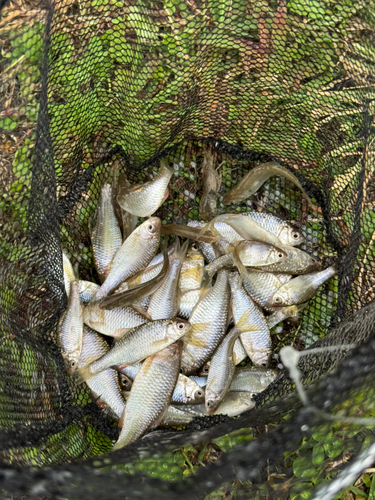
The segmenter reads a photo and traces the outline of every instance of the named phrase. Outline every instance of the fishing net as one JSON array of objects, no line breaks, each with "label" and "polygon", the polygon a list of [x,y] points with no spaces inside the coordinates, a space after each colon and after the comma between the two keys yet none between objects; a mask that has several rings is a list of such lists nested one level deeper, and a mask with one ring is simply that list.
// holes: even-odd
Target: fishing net
[{"label": "fishing net", "polygon": [[[375,351],[374,260],[375,215],[374,150],[375,19],[373,2],[358,0],[185,0],[62,0],[52,5],[46,0],[15,0],[11,3],[0,1],[0,59],[0,334],[0,485],[5,495],[52,496],[67,498],[309,498],[332,498],[344,487],[358,490],[357,477],[374,462],[373,436]],[[271,330],[276,355],[284,344],[298,349],[337,346],[301,357],[300,367],[308,404],[302,404],[287,371],[257,398],[257,408],[235,418],[219,416],[197,418],[182,431],[158,430],[116,453],[109,453],[119,430],[92,399],[86,385],[76,386],[67,375],[56,342],[56,325],[67,304],[63,280],[61,247],[65,249],[82,279],[97,281],[88,228],[96,208],[101,186],[120,170],[134,183],[152,178],[164,156],[175,169],[168,199],[156,214],[165,222],[185,223],[197,218],[202,188],[201,165],[209,152],[222,177],[222,195],[247,172],[261,162],[274,160],[293,171],[318,208],[314,212],[299,191],[286,178],[272,177],[251,199],[229,208],[218,203],[219,213],[256,210],[277,215],[299,226],[306,238],[303,248],[321,259],[324,267],[336,263],[338,276],[319,289],[295,325],[285,322]],[[365,473],[361,486],[364,498],[371,479]]]}]

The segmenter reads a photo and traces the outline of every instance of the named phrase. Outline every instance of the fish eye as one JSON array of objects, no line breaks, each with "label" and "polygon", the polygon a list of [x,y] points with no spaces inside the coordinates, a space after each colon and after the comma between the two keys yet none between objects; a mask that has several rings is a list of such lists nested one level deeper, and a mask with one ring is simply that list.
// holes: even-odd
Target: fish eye
[{"label": "fish eye", "polygon": [[311,257],[310,259],[314,264],[316,261],[317,260]]},{"label": "fish eye", "polygon": [[76,363],[75,362],[73,359],[70,364],[71,367],[74,367]]},{"label": "fish eye", "polygon": [[197,392],[196,390],[196,394],[198,397],[202,397],[203,396],[203,392],[199,390]]},{"label": "fish eye", "polygon": [[294,232],[292,236],[293,236],[294,239],[297,239],[299,236],[300,235],[296,232]]},{"label": "fish eye", "polygon": [[153,225],[151,223],[148,227],[148,229],[150,232],[154,232],[155,230]]},{"label": "fish eye", "polygon": [[209,401],[206,403],[207,407],[210,407],[211,406],[211,402]]},{"label": "fish eye", "polygon": [[185,324],[183,323],[178,323],[177,327],[179,328],[177,329],[181,329],[180,330],[185,328]]},{"label": "fish eye", "polygon": [[192,246],[193,251],[194,250],[198,250],[198,246],[195,242]]},{"label": "fish eye", "polygon": [[280,302],[281,298],[280,300],[280,297],[276,297],[275,300],[275,302]]},{"label": "fish eye", "polygon": [[206,368],[205,366],[203,370],[205,373],[209,371],[209,369],[206,365]]},{"label": "fish eye", "polygon": [[280,252],[278,255],[279,258],[282,258],[283,256],[282,252],[281,254]]},{"label": "fish eye", "polygon": [[260,363],[263,364],[261,365],[265,367],[268,365],[264,362]]}]

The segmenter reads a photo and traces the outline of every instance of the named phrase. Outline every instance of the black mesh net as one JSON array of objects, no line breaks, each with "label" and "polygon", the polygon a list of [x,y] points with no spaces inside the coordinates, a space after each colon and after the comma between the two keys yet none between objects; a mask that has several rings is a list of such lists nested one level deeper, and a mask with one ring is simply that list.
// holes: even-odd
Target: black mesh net
[{"label": "black mesh net", "polygon": [[[0,178],[3,190],[0,196],[0,485],[5,491],[37,497],[56,496],[67,498],[284,498],[332,498],[344,486],[352,489],[357,476],[373,463],[371,420],[375,410],[373,380],[375,368],[374,245],[375,226],[374,139],[375,26],[374,3],[355,0],[206,0],[162,0],[63,0],[56,3],[16,0],[2,7],[0,18]],[[202,162],[208,150],[222,174],[222,195],[259,162],[274,160],[293,171],[319,209],[313,212],[299,191],[284,178],[271,178],[250,201],[218,210],[243,212],[249,209],[275,214],[299,226],[307,240],[302,248],[319,257],[325,267],[337,262],[338,276],[320,289],[302,313],[299,324],[273,328],[272,339],[276,354],[284,344],[299,348],[335,346],[339,349],[303,356],[300,365],[309,403],[302,406],[286,370],[257,400],[257,408],[237,418],[217,416],[194,419],[184,431],[157,430],[119,452],[109,453],[119,430],[92,399],[86,385],[76,386],[66,374],[56,339],[57,321],[66,307],[61,248],[65,249],[82,279],[97,281],[88,229],[104,182],[111,181],[117,168],[133,181],[146,181],[158,168],[160,158],[166,157],[175,170],[168,200],[156,214],[165,222],[185,223],[197,218],[202,188]],[[342,482],[340,472],[351,468],[354,479],[349,485]],[[348,344],[357,344],[356,348],[339,348]]]}]

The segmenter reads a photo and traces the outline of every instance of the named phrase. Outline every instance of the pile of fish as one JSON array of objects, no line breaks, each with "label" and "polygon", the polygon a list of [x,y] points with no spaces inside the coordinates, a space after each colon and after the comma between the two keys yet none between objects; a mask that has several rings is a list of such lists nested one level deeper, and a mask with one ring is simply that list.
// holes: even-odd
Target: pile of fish
[{"label": "pile of fish", "polygon": [[[184,426],[196,416],[219,414],[234,416],[254,407],[253,395],[262,391],[277,377],[277,371],[269,367],[272,352],[270,328],[287,318],[297,319],[300,311],[323,283],[336,273],[333,267],[321,271],[318,260],[296,247],[305,240],[299,230],[275,216],[253,211],[240,214],[221,214],[207,220],[207,216],[215,209],[220,183],[215,180],[215,189],[206,188],[200,205],[205,208],[205,221],[190,221],[188,225],[163,225],[158,217],[152,216],[168,196],[168,186],[174,171],[163,162],[158,173],[152,180],[142,185],[130,186],[123,176],[103,186],[91,234],[94,260],[99,284],[78,279],[67,256],[63,251],[64,281],[69,304],[58,325],[58,341],[68,373],[73,375],[76,383],[86,383],[94,399],[115,419],[119,421],[120,434],[114,450],[127,445],[157,426]],[[225,195],[224,203],[236,202],[249,196],[249,185],[254,183],[254,169],[230,192]],[[275,163],[274,175],[295,176]],[[246,359],[250,359],[252,365],[237,366]],[[259,167],[265,181],[270,175]],[[138,225],[138,217],[148,218]],[[215,179],[215,172],[210,171],[211,179]],[[182,245],[179,237],[187,239]]]}]

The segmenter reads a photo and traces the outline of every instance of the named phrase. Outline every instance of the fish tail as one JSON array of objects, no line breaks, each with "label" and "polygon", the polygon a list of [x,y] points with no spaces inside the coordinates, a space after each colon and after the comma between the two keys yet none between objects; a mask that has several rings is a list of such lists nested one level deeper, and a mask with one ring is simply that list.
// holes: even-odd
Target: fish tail
[{"label": "fish tail", "polygon": [[158,174],[162,169],[166,171],[172,176],[175,170],[168,165],[168,161],[166,159],[162,159],[161,161],[160,159],[160,165]]},{"label": "fish tail", "polygon": [[188,247],[189,243],[189,240],[185,241],[185,242],[181,247],[179,238],[176,238],[176,246],[173,253],[173,258],[176,259],[182,260],[184,259],[187,252]]}]

